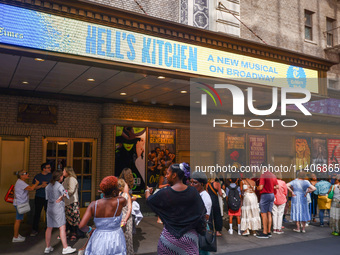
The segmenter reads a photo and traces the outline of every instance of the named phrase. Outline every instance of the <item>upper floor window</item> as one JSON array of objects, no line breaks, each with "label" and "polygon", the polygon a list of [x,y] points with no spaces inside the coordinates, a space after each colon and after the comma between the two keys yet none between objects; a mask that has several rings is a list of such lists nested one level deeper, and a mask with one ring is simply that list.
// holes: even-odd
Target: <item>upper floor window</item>
[{"label": "upper floor window", "polygon": [[312,41],[313,39],[313,34],[312,27],[313,23],[312,25],[313,12],[311,12],[307,10],[305,10],[305,39]]},{"label": "upper floor window", "polygon": [[339,89],[339,84],[337,80],[329,79],[328,80],[328,88],[333,89]]},{"label": "upper floor window", "polygon": [[326,34],[327,46],[332,46],[330,47],[334,46],[334,33],[333,35],[334,29],[334,25],[335,21],[334,20],[330,18],[326,18]]}]

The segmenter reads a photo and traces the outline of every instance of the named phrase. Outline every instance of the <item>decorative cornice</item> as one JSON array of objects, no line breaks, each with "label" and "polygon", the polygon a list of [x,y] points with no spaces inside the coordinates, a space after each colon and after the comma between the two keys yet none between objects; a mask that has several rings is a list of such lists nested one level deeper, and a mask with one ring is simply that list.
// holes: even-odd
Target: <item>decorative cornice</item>
[{"label": "decorative cornice", "polygon": [[332,65],[338,63],[324,59],[272,46],[270,46],[247,40],[211,31],[204,30],[189,26],[136,13],[100,4],[96,4],[86,1],[68,0],[70,1],[56,0],[0,0],[0,3],[4,3],[48,13],[105,25],[174,40],[235,53],[278,62],[287,64],[291,64],[307,68],[324,71],[328,71]]}]

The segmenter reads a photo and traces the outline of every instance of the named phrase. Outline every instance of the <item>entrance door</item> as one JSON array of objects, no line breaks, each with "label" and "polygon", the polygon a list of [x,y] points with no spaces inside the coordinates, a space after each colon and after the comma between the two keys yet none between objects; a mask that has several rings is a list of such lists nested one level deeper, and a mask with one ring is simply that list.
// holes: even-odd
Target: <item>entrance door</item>
[{"label": "entrance door", "polygon": [[62,170],[66,166],[72,166],[77,176],[79,187],[78,194],[79,192],[79,204],[81,208],[87,207],[95,198],[95,184],[96,162],[96,139],[58,138],[44,138],[44,161],[51,163],[52,170]]},{"label": "entrance door", "polygon": [[11,185],[16,183],[17,179],[16,175],[13,174],[19,170],[23,169],[28,170],[28,152],[29,138],[23,137],[0,137],[0,201],[0,224],[8,224],[9,222],[13,222],[13,218],[15,213],[15,210],[12,204],[4,202],[4,198],[10,186]]}]

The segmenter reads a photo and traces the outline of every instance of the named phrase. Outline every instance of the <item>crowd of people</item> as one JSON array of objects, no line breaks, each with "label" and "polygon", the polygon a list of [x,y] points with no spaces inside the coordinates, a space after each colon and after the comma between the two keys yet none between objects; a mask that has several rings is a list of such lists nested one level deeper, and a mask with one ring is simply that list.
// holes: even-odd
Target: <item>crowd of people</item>
[{"label": "crowd of people", "polygon": [[[288,206],[289,198],[291,202],[290,219],[295,222],[296,226],[293,231],[305,234],[307,225],[316,221],[316,217],[319,216],[320,226],[324,227],[324,215],[326,210],[330,215],[329,223],[333,235],[339,235],[340,211],[340,174],[330,179],[325,174],[318,177],[314,174],[307,176],[305,172],[299,172],[296,179],[286,183],[282,178],[281,173],[264,172],[261,176],[254,177],[251,173],[246,173],[226,179],[220,178],[208,179],[205,173],[199,172],[191,172],[190,166],[186,163],[180,164],[171,164],[166,170],[156,193],[152,187],[147,188],[145,194],[147,204],[156,214],[164,227],[159,239],[157,250],[158,254],[210,254],[207,250],[199,246],[200,236],[204,236],[205,231],[213,228],[217,237],[222,236],[224,209],[224,202],[227,207],[229,219],[229,227],[228,232],[231,236],[234,232],[233,219],[236,218],[237,228],[237,234],[245,236],[253,235],[259,238],[269,238],[274,234],[283,234],[282,226]],[[14,226],[13,242],[24,242],[26,238],[19,234],[20,223],[23,219],[30,191],[36,191],[34,219],[31,236],[36,236],[39,230],[39,221],[42,208],[45,208],[47,227],[45,233],[46,248],[44,252],[49,253],[53,251],[51,244],[51,234],[53,228],[59,228],[59,237],[63,247],[62,254],[68,254],[73,253],[77,250],[67,245],[67,237],[72,242],[82,234],[87,233],[91,236],[84,250],[84,254],[134,254],[133,245],[133,234],[135,226],[135,218],[133,214],[135,200],[132,194],[134,179],[130,169],[124,169],[119,177],[107,176],[100,183],[101,198],[91,203],[80,220],[77,177],[72,167],[66,167],[61,171],[55,171],[51,174],[51,166],[45,162],[41,167],[41,173],[34,177],[32,185],[25,183],[29,178],[28,172],[22,170],[16,173],[18,179],[15,185],[15,198],[13,204],[16,209],[16,220]],[[96,227],[87,226],[92,217]]]}]

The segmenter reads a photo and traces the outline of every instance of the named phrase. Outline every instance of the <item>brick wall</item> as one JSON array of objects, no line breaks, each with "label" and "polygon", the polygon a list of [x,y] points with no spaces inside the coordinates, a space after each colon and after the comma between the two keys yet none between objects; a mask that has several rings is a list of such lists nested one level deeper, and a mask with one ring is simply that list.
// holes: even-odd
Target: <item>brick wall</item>
[{"label": "brick wall", "polygon": [[[115,154],[114,141],[114,124],[110,124],[100,125],[100,117],[120,119],[148,120],[155,122],[159,122],[163,121],[181,123],[189,123],[189,111],[185,110],[176,110],[172,108],[161,108],[153,106],[143,106],[124,104],[100,104],[76,102],[70,101],[45,99],[28,97],[0,95],[0,135],[26,136],[30,136],[29,166],[29,170],[31,178],[36,174],[40,172],[40,167],[43,157],[43,137],[93,138],[97,139],[97,163],[96,184],[97,191],[101,178],[114,173],[114,158]],[[17,122],[18,103],[52,105],[58,107],[58,122],[56,125],[52,124],[39,124],[21,123]],[[190,134],[188,129],[179,129],[178,134],[177,149],[186,150],[190,150]],[[130,126],[132,122],[127,122]]]},{"label": "brick wall", "polygon": [[[179,22],[179,0],[136,0],[142,7],[145,11],[147,15],[176,22]],[[144,13],[137,4],[134,0],[89,0],[96,3],[97,3],[106,5],[122,9],[139,13],[144,14]]]},{"label": "brick wall", "polygon": [[[313,56],[327,59],[339,62],[339,57],[337,53],[325,51],[326,46],[326,37],[324,33],[326,30],[326,17],[336,20],[334,27],[339,27],[339,19],[339,1],[298,0],[254,0],[252,1],[241,1],[241,20],[268,44],[286,49],[303,53]],[[313,40],[309,41],[305,40],[304,21],[304,14],[305,10],[313,12]],[[247,39],[258,42],[262,42],[258,38],[249,31],[245,26],[241,25],[241,38]],[[340,79],[340,65],[334,65],[329,72],[328,77]],[[337,35],[340,29],[334,31],[334,45],[339,44],[339,39]]]},{"label": "brick wall", "polygon": [[[326,38],[323,33],[326,29],[326,17],[336,19],[337,15],[337,4],[333,1],[302,0],[298,1],[294,0],[261,0],[256,0],[252,1],[241,1],[241,19],[246,24],[268,44],[311,55],[324,58],[326,55],[324,51],[326,47]],[[304,28],[304,13],[305,9],[314,12],[313,17],[313,42],[306,42]],[[247,28],[241,25],[241,36],[242,38],[260,42]],[[336,38],[335,44],[338,44]]]},{"label": "brick wall", "polygon": [[[101,113],[101,105],[99,104],[80,103],[76,102],[26,97],[0,95],[0,135],[28,136],[30,137],[29,160],[29,167],[28,169],[31,174],[30,177],[33,178],[35,174],[40,173],[40,166],[42,163],[43,155],[43,151],[42,147],[43,143],[43,137],[60,137],[83,138],[93,138],[98,139],[98,148],[102,147],[100,138],[101,134],[101,126],[99,122],[99,118]],[[56,125],[52,124],[34,124],[17,122],[18,104],[21,103],[51,105],[58,107],[58,121]],[[97,151],[97,169],[100,169],[100,150]]]}]

